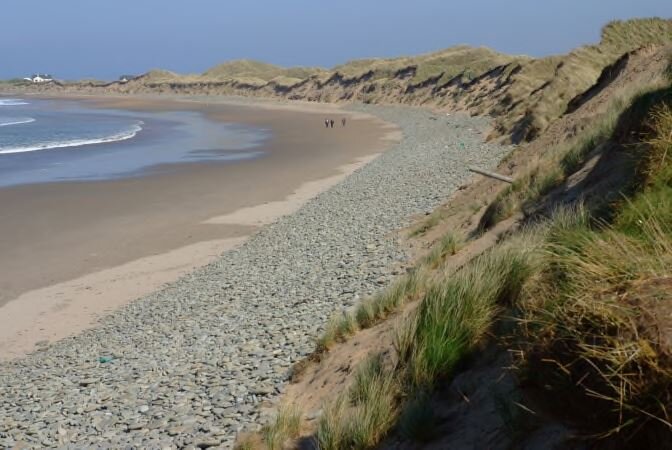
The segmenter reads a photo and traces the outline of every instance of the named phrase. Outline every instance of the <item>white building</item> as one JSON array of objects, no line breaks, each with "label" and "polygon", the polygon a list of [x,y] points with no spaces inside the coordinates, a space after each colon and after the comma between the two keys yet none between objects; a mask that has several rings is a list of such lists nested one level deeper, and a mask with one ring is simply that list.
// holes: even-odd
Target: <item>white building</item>
[{"label": "white building", "polygon": [[123,84],[133,80],[134,79],[138,77],[134,75],[123,75],[121,76],[120,76],[118,81]]},{"label": "white building", "polygon": [[23,79],[34,83],[45,83],[53,81],[53,77],[51,75],[45,74],[35,74],[31,77],[27,77]]}]

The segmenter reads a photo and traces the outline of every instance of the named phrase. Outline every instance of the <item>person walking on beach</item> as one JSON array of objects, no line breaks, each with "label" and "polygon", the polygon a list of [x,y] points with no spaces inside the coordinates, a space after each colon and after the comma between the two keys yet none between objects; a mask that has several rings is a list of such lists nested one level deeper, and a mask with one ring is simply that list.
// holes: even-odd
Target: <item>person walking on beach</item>
[{"label": "person walking on beach", "polygon": [[330,124],[331,128],[334,128],[335,121],[332,119],[330,119]]},{"label": "person walking on beach", "polygon": [[346,119],[344,116],[341,121],[342,125],[342,127],[345,127],[346,125]]},{"label": "person walking on beach", "polygon": [[324,124],[325,122],[325,127],[328,128],[329,128],[329,119],[325,119]]}]

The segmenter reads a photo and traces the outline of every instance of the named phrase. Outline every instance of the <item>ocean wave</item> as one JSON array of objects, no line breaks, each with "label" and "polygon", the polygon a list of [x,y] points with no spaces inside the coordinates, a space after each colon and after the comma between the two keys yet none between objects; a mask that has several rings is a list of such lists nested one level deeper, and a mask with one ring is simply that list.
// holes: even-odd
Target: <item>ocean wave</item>
[{"label": "ocean wave", "polygon": [[31,123],[36,121],[36,119],[28,117],[24,118],[12,118],[4,119],[0,118],[0,127],[23,124]]},{"label": "ocean wave", "polygon": [[21,99],[0,99],[0,106],[13,106],[28,105],[29,103]]},{"label": "ocean wave", "polygon": [[8,154],[28,152],[71,147],[77,147],[96,144],[109,143],[122,141],[130,139],[136,136],[142,129],[143,122],[138,122],[129,129],[117,134],[99,138],[85,139],[78,139],[67,141],[56,141],[43,143],[33,146],[6,148],[0,148],[0,154]]}]

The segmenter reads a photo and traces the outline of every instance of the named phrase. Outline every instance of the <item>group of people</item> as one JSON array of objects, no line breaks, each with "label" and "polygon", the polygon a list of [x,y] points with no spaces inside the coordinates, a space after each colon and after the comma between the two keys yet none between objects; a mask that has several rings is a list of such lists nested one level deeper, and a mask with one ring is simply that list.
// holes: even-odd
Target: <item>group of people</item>
[{"label": "group of people", "polygon": [[[326,128],[334,128],[335,122],[333,119],[326,118],[324,122]],[[346,118],[342,118],[341,121],[342,127],[345,127],[346,125]]]}]

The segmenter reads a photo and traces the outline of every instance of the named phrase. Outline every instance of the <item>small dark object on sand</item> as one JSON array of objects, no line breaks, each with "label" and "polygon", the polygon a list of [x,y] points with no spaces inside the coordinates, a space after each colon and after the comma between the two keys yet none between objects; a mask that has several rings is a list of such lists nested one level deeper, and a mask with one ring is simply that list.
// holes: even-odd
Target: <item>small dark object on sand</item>
[{"label": "small dark object on sand", "polygon": [[342,123],[342,127],[345,127],[346,125],[346,118],[342,118],[341,123]]}]

